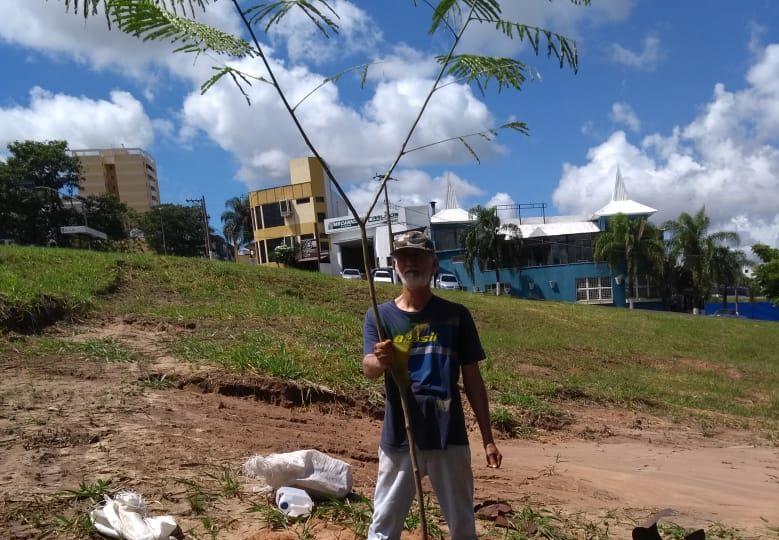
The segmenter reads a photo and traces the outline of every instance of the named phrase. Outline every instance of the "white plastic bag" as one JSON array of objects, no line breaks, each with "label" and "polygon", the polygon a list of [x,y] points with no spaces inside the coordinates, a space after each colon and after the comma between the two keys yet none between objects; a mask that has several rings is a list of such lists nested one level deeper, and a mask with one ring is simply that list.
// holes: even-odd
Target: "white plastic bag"
[{"label": "white plastic bag", "polygon": [[290,486],[305,489],[311,496],[318,497],[334,496],[341,499],[352,491],[352,475],[351,466],[346,462],[336,459],[316,450],[309,449],[279,454],[271,454],[267,456],[256,455],[248,459],[244,466],[244,474],[249,477],[256,478],[262,482],[268,489],[276,489],[283,486]]},{"label": "white plastic bag", "polygon": [[104,504],[89,513],[96,530],[101,534],[113,538],[128,540],[169,540],[177,537],[171,535],[179,527],[172,516],[146,517],[146,507],[141,495],[131,491],[122,491],[112,498],[104,494]]}]

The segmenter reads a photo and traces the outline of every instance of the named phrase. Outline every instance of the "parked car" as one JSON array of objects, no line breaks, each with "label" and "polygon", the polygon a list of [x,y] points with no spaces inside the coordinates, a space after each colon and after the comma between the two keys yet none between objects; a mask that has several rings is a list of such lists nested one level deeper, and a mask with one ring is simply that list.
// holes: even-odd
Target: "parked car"
[{"label": "parked car", "polygon": [[448,290],[461,290],[461,285],[456,275],[449,273],[440,273],[437,277],[435,281],[435,287],[438,288]]},{"label": "parked car", "polygon": [[341,277],[345,279],[362,279],[362,274],[359,269],[349,268],[344,268],[341,273]]},{"label": "parked car", "polygon": [[374,282],[394,283],[393,274],[392,269],[386,269],[380,268],[373,271],[373,278]]}]

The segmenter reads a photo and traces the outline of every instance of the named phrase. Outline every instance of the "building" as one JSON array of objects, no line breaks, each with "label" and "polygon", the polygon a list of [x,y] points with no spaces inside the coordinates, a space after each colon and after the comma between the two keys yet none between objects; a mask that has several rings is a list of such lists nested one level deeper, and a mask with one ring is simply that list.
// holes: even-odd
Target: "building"
[{"label": "building", "polygon": [[290,176],[290,184],[249,192],[249,203],[252,219],[255,257],[258,264],[268,264],[272,262],[274,249],[282,244],[295,248],[298,265],[303,266],[309,265],[315,269],[328,270],[330,244],[324,225],[327,215],[336,215],[339,204],[335,197],[331,194],[330,183],[320,162],[314,157],[304,157],[291,160],[289,164]]},{"label": "building", "polygon": [[[390,237],[409,230],[426,230],[430,223],[430,214],[428,206],[400,206],[390,205],[390,219],[388,223],[386,211],[369,216],[366,225],[366,234],[370,253],[368,257],[372,269],[392,266]],[[350,215],[325,220],[325,230],[331,239],[331,273],[337,273],[345,268],[356,268],[365,273],[371,270],[364,267],[360,230],[356,220]]]},{"label": "building", "polygon": [[73,150],[72,154],[79,159],[81,166],[81,180],[79,190],[81,196],[100,195],[107,193],[113,194],[130,208],[138,212],[145,212],[160,204],[160,198],[155,160],[147,153],[140,148],[112,148],[108,149],[95,149]]},{"label": "building", "polygon": [[[593,248],[598,235],[606,229],[610,217],[621,213],[633,217],[648,217],[657,211],[629,198],[620,172],[618,168],[611,200],[606,206],[587,216],[546,216],[544,204],[512,205],[497,208],[502,222],[516,225],[521,233],[527,253],[526,264],[520,268],[501,269],[501,287],[514,297],[624,306],[628,298],[632,296],[631,303],[647,307],[659,307],[660,300],[657,288],[647,275],[639,274],[633,284],[634,290],[632,295],[627,295],[624,269],[611,269],[604,263],[594,263]],[[495,271],[480,272],[475,266],[473,280],[469,277],[464,264],[465,259],[460,240],[474,217],[456,206],[456,197],[448,192],[446,208],[432,216],[430,228],[440,262],[441,271],[455,274],[466,289],[478,292],[495,291]],[[522,209],[541,210],[541,216],[522,217]]]}]

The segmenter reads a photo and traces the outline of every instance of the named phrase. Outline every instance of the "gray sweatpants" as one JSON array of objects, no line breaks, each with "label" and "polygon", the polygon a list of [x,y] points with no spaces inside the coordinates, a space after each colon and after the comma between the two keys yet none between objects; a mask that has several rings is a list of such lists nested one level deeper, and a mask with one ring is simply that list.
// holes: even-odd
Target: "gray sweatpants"
[{"label": "gray sweatpants", "polygon": [[[465,445],[451,446],[444,450],[417,450],[417,460],[421,475],[429,478],[449,529],[452,540],[476,540],[476,534],[473,501],[473,477],[469,447]],[[413,472],[408,451],[387,451],[380,449],[378,477],[374,498],[374,510],[372,523],[368,531],[367,540],[399,540],[404,523],[416,493]]]}]

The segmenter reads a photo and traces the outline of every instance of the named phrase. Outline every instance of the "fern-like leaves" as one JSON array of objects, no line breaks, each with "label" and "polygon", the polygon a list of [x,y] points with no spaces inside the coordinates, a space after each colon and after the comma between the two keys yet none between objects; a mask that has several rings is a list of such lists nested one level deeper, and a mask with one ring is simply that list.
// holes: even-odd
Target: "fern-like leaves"
[{"label": "fern-like leaves", "polygon": [[[154,3],[162,6],[163,9],[171,11],[176,15],[180,9],[183,15],[186,13],[186,5],[188,5],[190,13],[194,18],[195,14],[195,8],[196,6],[203,11],[210,0],[155,0]],[[108,20],[111,9],[112,0],[82,0],[81,5],[81,11],[85,19],[98,13],[98,6],[102,3]],[[66,14],[72,6],[74,14],[79,14],[79,0],[63,0],[66,8]]]},{"label": "fern-like leaves", "polygon": [[449,57],[445,56],[437,56],[436,60],[441,63],[449,60],[447,74],[454,76],[458,79],[476,83],[483,95],[490,81],[494,79],[497,83],[499,93],[505,86],[519,90],[526,79],[527,66],[522,62],[509,58],[505,58],[463,54]]},{"label": "fern-like leaves", "polygon": [[[251,24],[254,25],[266,20],[264,29],[266,33],[274,25],[278,24],[288,13],[293,8],[301,9],[304,13],[327,38],[330,32],[338,33],[340,26],[326,13],[329,12],[337,20],[339,16],[326,0],[318,0],[314,2],[307,0],[278,0],[264,4],[259,4],[248,8],[243,12]],[[321,4],[323,8],[318,8],[316,4]]]},{"label": "fern-like leaves", "polygon": [[182,43],[175,51],[197,53],[209,51],[220,54],[225,54],[237,57],[252,55],[252,49],[249,43],[233,35],[184,17],[161,7],[161,2],[153,0],[109,0],[109,11],[111,19],[122,31],[146,41],[151,40],[167,40],[173,43]]}]

